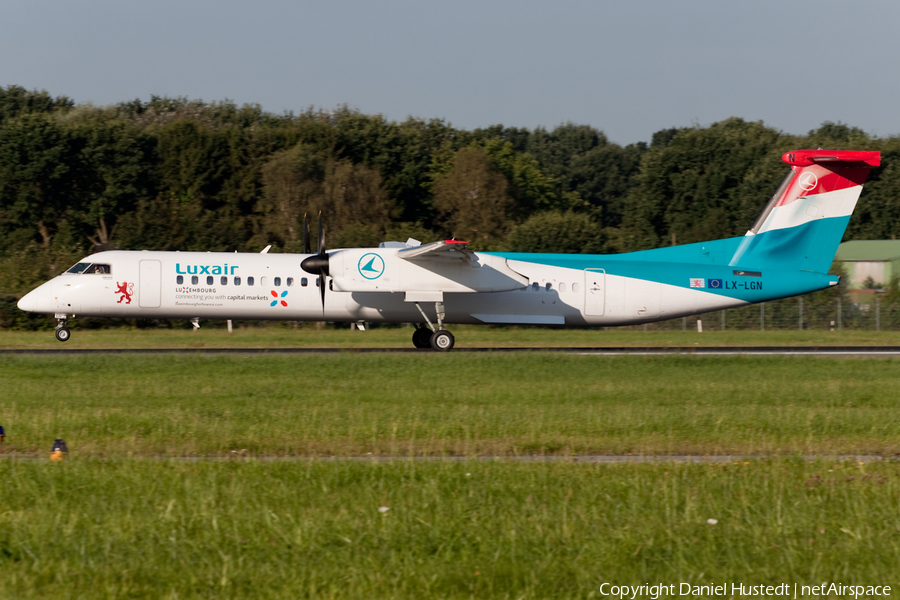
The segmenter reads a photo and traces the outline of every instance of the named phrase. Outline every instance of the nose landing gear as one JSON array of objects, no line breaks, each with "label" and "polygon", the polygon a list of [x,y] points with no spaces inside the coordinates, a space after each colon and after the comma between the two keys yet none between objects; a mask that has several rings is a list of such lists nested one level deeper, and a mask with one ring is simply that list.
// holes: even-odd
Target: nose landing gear
[{"label": "nose landing gear", "polygon": [[57,320],[57,325],[55,331],[55,335],[58,341],[62,342],[69,341],[71,334],[70,330],[67,326],[67,320],[65,316],[59,317],[58,315]]}]

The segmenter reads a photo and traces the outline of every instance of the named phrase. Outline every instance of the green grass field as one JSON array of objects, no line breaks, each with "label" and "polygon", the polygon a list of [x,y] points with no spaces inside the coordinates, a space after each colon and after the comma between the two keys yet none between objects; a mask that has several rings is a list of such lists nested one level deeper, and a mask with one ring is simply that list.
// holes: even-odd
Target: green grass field
[{"label": "green grass field", "polygon": [[900,360],[802,357],[605,356],[544,353],[512,354],[423,353],[401,354],[217,355],[169,355],[5,356],[0,361],[0,423],[8,432],[2,452],[43,455],[55,437],[65,438],[73,452],[83,456],[282,455],[492,455],[604,453],[625,454],[823,454],[900,452],[900,422],[897,418],[897,388]]},{"label": "green grass field", "polygon": [[0,598],[598,598],[601,584],[742,582],[748,585],[777,582],[898,585],[900,484],[897,465],[780,460],[722,465],[642,465],[528,464],[501,462],[396,462],[392,463],[95,461],[74,459],[60,464],[32,461],[0,461]]},{"label": "green grass field", "polygon": [[[295,329],[285,326],[236,328],[232,334],[221,328],[203,327],[199,330],[121,329],[94,330],[75,328],[69,341],[60,344],[51,331],[33,332],[0,331],[0,349],[149,348],[360,348],[412,348],[412,327],[380,327],[363,332],[342,328],[315,328],[314,324],[306,324]],[[624,328],[562,329],[525,327],[460,326],[451,326],[458,348],[499,347],[603,347],[666,346],[820,346],[853,345],[900,346],[900,332],[801,330],[744,331],[738,330],[712,331],[644,331]]]},{"label": "green grass field", "polygon": [[[885,585],[900,586],[900,466],[891,458],[900,451],[897,391],[900,360],[888,358],[593,356],[554,353],[496,354],[363,354],[349,353],[294,355],[0,355],[0,421],[8,436],[0,448],[0,598],[596,598],[604,581],[619,584],[716,582]],[[742,454],[748,458],[725,464],[590,464],[574,461],[573,454]],[[71,453],[61,464],[47,460],[56,437],[65,438]],[[523,462],[501,458],[527,454],[568,456],[559,462]],[[886,460],[862,464],[829,456],[880,453]],[[404,456],[430,456],[431,460],[407,461]]]}]

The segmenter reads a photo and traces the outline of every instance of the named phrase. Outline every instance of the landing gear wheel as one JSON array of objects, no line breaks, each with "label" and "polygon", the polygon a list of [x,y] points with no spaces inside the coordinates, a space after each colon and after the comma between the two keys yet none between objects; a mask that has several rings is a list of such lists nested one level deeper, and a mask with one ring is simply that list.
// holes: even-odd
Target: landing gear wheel
[{"label": "landing gear wheel", "polygon": [[437,351],[450,351],[453,347],[455,342],[455,338],[449,331],[441,329],[435,332],[430,339],[430,344],[433,349]]},{"label": "landing gear wheel", "polygon": [[69,340],[71,334],[69,328],[65,327],[55,329],[55,335],[57,339],[61,342],[65,342],[65,341]]},{"label": "landing gear wheel", "polygon": [[432,332],[426,328],[419,328],[413,333],[412,340],[415,347],[421,349],[431,348],[431,342]]}]

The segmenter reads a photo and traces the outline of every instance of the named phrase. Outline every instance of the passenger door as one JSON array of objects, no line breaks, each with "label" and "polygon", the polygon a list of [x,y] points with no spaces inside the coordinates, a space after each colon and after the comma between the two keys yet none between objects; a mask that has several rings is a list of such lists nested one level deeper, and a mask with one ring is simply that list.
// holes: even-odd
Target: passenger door
[{"label": "passenger door", "polygon": [[602,269],[588,269],[584,270],[585,296],[584,314],[590,316],[603,316],[605,309],[605,271]]},{"label": "passenger door", "polygon": [[139,288],[139,306],[143,308],[156,308],[160,307],[161,292],[161,272],[160,261],[156,260],[140,260]]}]

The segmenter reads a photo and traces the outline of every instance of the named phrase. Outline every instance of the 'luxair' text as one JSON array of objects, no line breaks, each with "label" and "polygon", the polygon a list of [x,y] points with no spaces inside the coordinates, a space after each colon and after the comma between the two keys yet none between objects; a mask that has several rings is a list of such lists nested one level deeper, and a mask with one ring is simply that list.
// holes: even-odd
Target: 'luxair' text
[{"label": "'luxair' text", "polygon": [[231,266],[229,272],[229,265],[225,264],[224,266],[214,265],[185,265],[186,270],[182,270],[180,263],[176,263],[176,273],[183,275],[187,274],[194,275],[202,274],[215,275],[234,275],[236,270],[240,266]]}]

